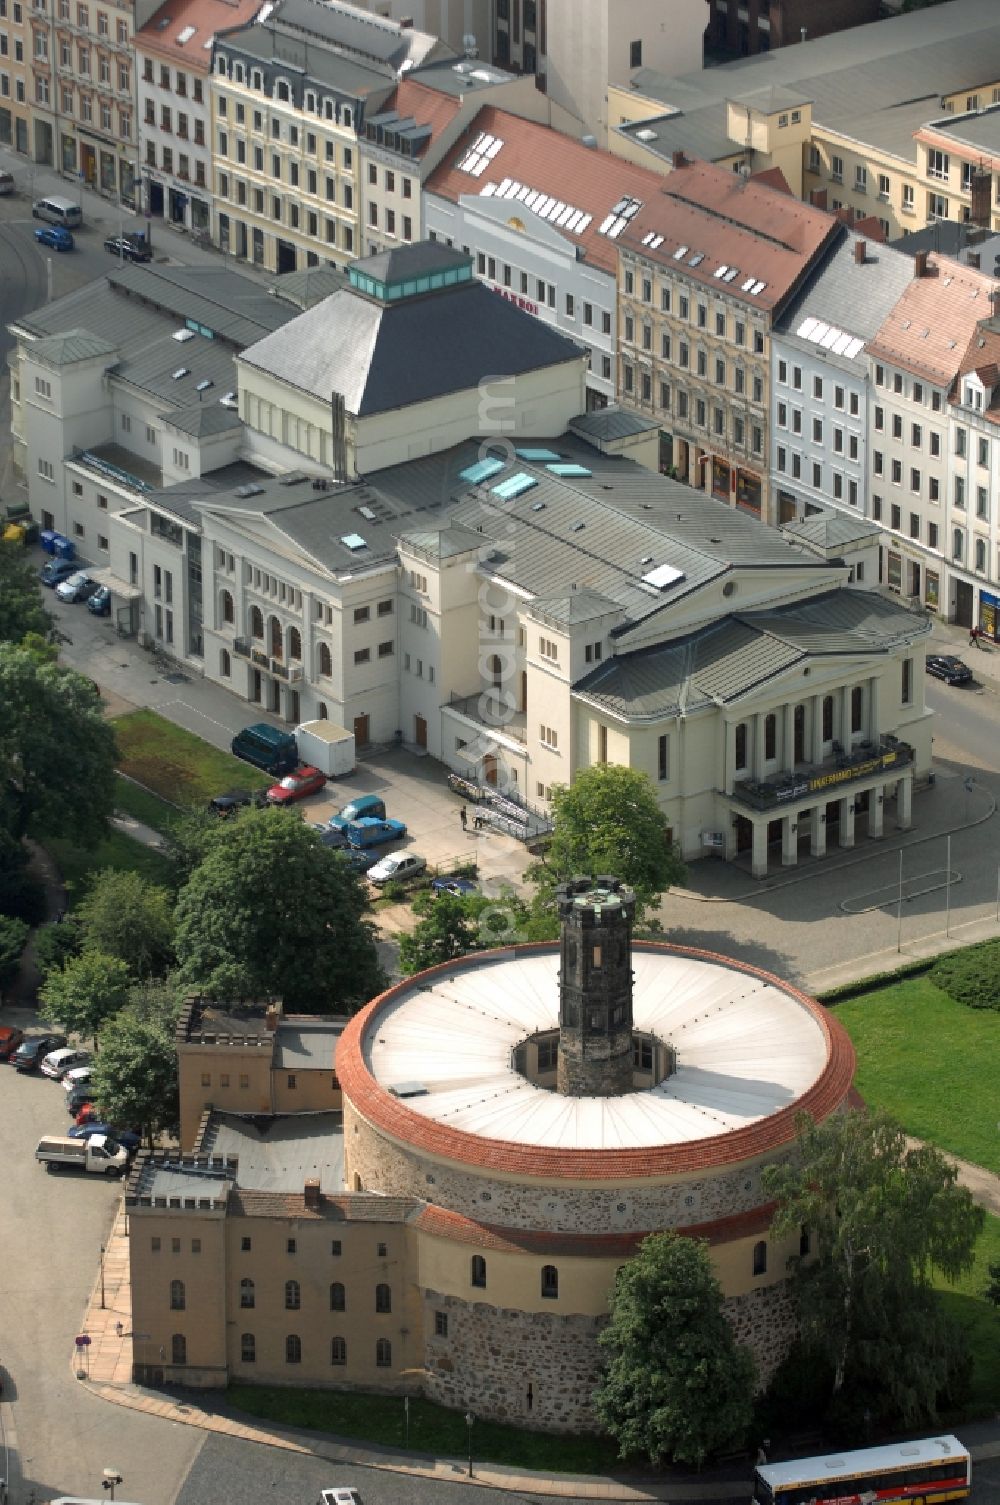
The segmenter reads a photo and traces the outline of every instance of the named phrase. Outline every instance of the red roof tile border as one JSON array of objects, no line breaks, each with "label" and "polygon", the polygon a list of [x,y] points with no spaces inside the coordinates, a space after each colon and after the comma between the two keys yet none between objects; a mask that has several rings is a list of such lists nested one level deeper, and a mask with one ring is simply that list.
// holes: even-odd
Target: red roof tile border
[{"label": "red roof tile border", "polygon": [[[634,946],[639,952],[696,958],[759,978],[799,1002],[815,1017],[827,1042],[827,1063],[815,1082],[794,1103],[744,1128],[686,1143],[624,1150],[554,1149],[470,1134],[430,1119],[405,1105],[377,1082],[365,1063],[363,1049],[365,1034],[384,1006],[426,979],[512,955],[509,947],[441,963],[390,987],[350,1020],[339,1043],[337,1068],[343,1096],[366,1121],[390,1139],[438,1158],[488,1171],[535,1179],[614,1181],[696,1173],[741,1163],[782,1148],[795,1140],[795,1117],[804,1111],[820,1122],[843,1105],[851,1089],[855,1066],[854,1049],[842,1024],[813,998],[773,974],[742,961],[704,950],[665,943],[641,942]],[[517,954],[557,951],[557,943],[541,942],[513,948]]]},{"label": "red roof tile border", "polygon": [[545,1254],[558,1254],[565,1257],[630,1257],[649,1234],[668,1230],[684,1237],[703,1239],[713,1246],[764,1233],[769,1229],[778,1205],[773,1200],[750,1210],[708,1222],[669,1229],[654,1229],[605,1234],[587,1234],[541,1230],[527,1230],[477,1222],[461,1214],[433,1205],[422,1210],[412,1221],[416,1231],[467,1245],[499,1252]]},{"label": "red roof tile border", "polygon": [[[261,8],[263,0],[169,0],[157,9],[146,24],[135,33],[134,44],[139,55],[148,53],[184,66],[191,73],[205,75],[210,74],[214,49],[205,47],[206,41],[217,34],[249,24]],[[195,30],[186,43],[178,43],[177,39],[190,26]]]}]

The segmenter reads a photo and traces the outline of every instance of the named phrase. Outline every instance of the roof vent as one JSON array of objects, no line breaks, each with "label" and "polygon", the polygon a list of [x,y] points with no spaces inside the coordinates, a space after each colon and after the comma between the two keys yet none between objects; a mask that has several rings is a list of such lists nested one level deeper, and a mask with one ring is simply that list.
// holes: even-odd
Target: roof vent
[{"label": "roof vent", "polygon": [[189,374],[189,368],[181,366],[172,373],[172,379],[176,381]]},{"label": "roof vent", "polygon": [[219,399],[220,404],[229,409],[234,409],[238,408],[238,399],[236,391],[230,391]]},{"label": "roof vent", "polygon": [[235,495],[241,498],[248,498],[259,494],[263,494],[265,488],[260,485],[255,483],[248,483],[237,488]]},{"label": "roof vent", "polygon": [[644,583],[655,587],[661,590],[665,589],[683,578],[683,572],[668,564],[664,564],[656,567],[644,574],[642,578]]},{"label": "roof vent", "polygon": [[173,333],[172,338],[179,343],[185,343],[194,337],[194,331],[184,328]]},{"label": "roof vent", "polygon": [[417,1081],[407,1081],[395,1085],[389,1086],[388,1090],[395,1097],[401,1099],[410,1098],[428,1094],[428,1089],[425,1084]]},{"label": "roof vent", "polygon": [[205,378],[197,383],[196,389],[199,393],[207,390],[214,386],[214,381],[209,378]]},{"label": "roof vent", "polygon": [[373,509],[365,505],[362,505],[357,508],[359,515],[369,521],[375,521],[377,516]]}]

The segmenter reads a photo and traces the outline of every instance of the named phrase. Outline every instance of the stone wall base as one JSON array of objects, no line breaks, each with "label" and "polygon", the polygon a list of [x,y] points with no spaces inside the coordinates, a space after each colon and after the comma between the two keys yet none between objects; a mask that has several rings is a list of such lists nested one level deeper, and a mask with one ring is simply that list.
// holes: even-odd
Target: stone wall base
[{"label": "stone wall base", "polygon": [[724,1304],[724,1311],[733,1328],[737,1342],[748,1347],[753,1354],[757,1365],[756,1392],[764,1391],[799,1333],[789,1281],[783,1280],[775,1284],[763,1286],[744,1295],[727,1299]]}]

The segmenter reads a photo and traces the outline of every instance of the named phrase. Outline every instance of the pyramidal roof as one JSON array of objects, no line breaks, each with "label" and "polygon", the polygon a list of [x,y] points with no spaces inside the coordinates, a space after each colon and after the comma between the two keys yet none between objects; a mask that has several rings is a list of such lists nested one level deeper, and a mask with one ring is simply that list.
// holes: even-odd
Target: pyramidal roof
[{"label": "pyramidal roof", "polygon": [[32,355],[37,357],[54,366],[65,366],[91,359],[117,354],[117,345],[101,336],[79,328],[62,333],[51,335],[33,342],[30,347]]}]

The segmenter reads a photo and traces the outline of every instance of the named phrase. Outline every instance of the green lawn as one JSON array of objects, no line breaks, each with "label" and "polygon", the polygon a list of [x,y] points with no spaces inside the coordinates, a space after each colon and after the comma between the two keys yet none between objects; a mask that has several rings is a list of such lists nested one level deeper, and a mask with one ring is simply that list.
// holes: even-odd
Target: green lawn
[{"label": "green lawn", "polygon": [[976,1262],[972,1271],[953,1286],[940,1279],[936,1282],[947,1311],[965,1327],[974,1365],[973,1390],[967,1410],[970,1416],[994,1416],[1000,1396],[1000,1310],[985,1301],[981,1295],[988,1281],[987,1265],[1000,1262],[1000,1218],[987,1214],[986,1228],[978,1243]]},{"label": "green lawn", "polygon": [[1000,1174],[1000,1121],[994,1063],[1000,1050],[1000,1013],[958,1005],[926,977],[916,977],[839,1004],[834,1012],[850,1033],[858,1055],[857,1088],[869,1104],[888,1110],[910,1133]]},{"label": "green lawn", "polygon": [[45,844],[52,856],[66,885],[71,906],[83,894],[93,874],[102,869],[127,870],[135,871],[150,881],[168,886],[173,882],[173,867],[164,856],[142,845],[119,831],[111,829],[106,839],[95,848],[84,850],[62,839],[50,839]]},{"label": "green lawn", "polygon": [[174,805],[125,778],[117,774],[115,793],[115,808],[156,831],[168,833],[183,813]]},{"label": "green lawn", "polygon": [[181,806],[202,806],[215,795],[235,786],[251,789],[268,786],[273,780],[261,771],[225,752],[218,750],[192,733],[169,722],[152,711],[139,710],[115,719],[114,726],[118,744],[120,769],[162,799]]},{"label": "green lawn", "polygon": [[[404,1447],[404,1407],[402,1398],[356,1393],[231,1385],[227,1397],[238,1409],[267,1420],[391,1447]],[[476,1419],[472,1430],[473,1460],[557,1472],[598,1474],[621,1470],[614,1444],[595,1436],[557,1437]],[[469,1436],[463,1413],[452,1411],[412,1396],[409,1407],[409,1447],[415,1451],[460,1459],[468,1457]]]}]

